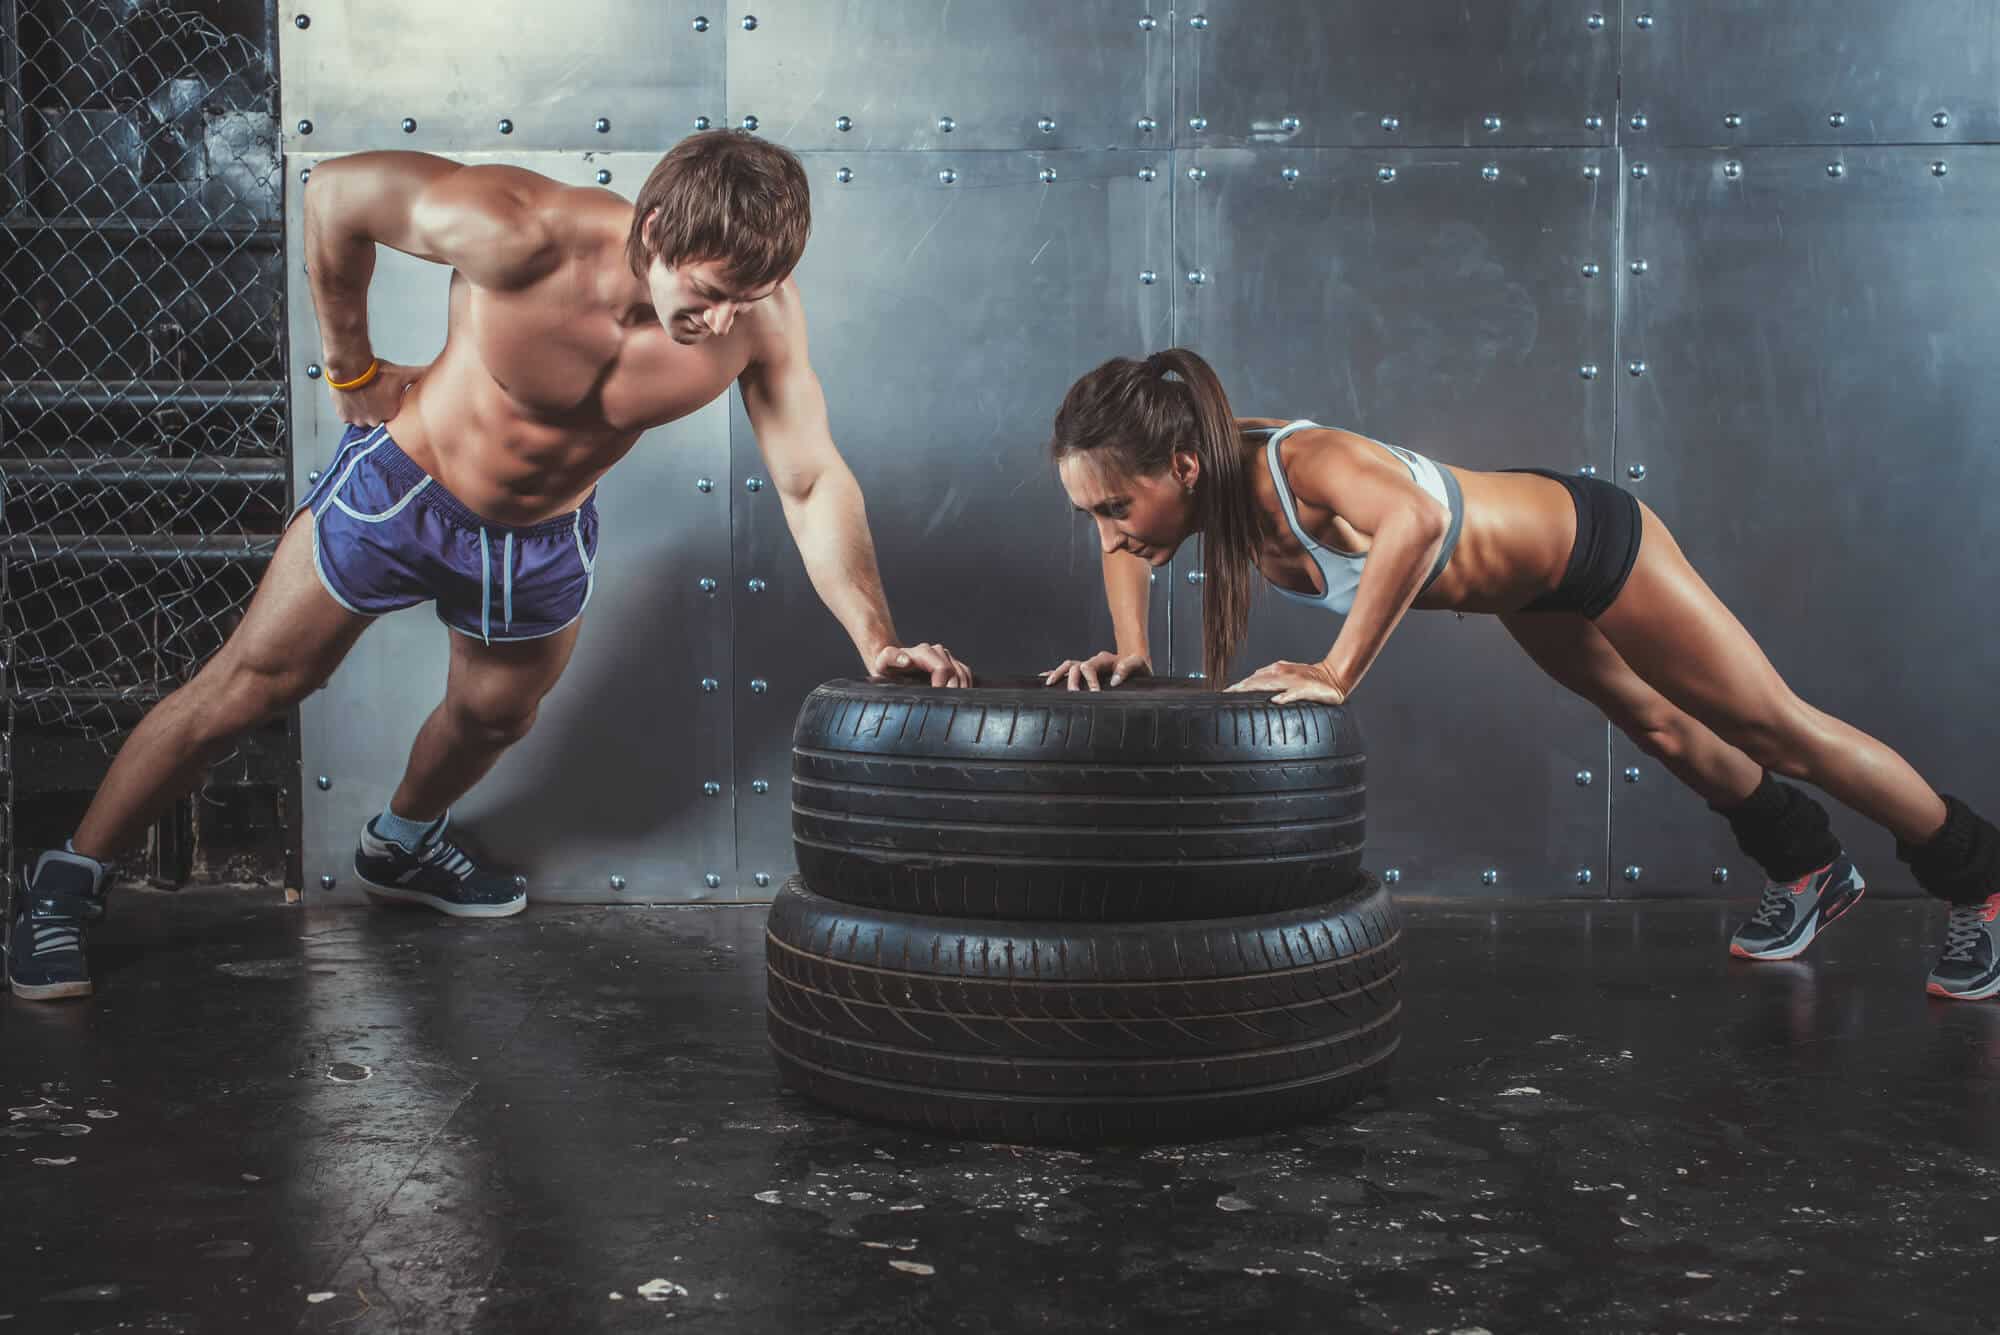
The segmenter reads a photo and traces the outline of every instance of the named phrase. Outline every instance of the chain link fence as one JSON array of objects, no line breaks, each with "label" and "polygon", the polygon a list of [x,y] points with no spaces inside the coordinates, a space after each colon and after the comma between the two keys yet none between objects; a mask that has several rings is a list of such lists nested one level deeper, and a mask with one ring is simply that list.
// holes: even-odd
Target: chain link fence
[{"label": "chain link fence", "polygon": [[39,780],[26,741],[55,738],[107,758],[144,710],[195,672],[232,631],[282,531],[289,491],[282,248],[283,162],[279,137],[275,0],[0,0],[5,88],[0,263],[0,475],[5,521],[0,540],[0,621],[4,622],[6,809],[0,836],[13,869],[17,799]]}]

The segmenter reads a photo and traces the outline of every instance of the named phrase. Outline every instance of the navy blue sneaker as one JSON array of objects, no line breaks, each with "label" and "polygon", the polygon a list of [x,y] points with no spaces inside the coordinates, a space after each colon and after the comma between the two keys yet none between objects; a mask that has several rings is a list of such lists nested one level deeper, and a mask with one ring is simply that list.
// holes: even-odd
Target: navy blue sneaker
[{"label": "navy blue sneaker", "polygon": [[85,948],[85,923],[102,915],[104,868],[94,860],[60,850],[43,851],[32,871],[22,873],[9,916],[6,951],[6,972],[12,992],[23,999],[43,1001],[92,995]]},{"label": "navy blue sneaker", "polygon": [[355,857],[355,869],[369,896],[378,901],[420,904],[454,917],[502,917],[519,913],[526,907],[526,892],[511,874],[482,870],[465,850],[445,836],[446,815],[429,827],[419,845],[413,849],[379,834],[373,819],[365,826]]},{"label": "navy blue sneaker", "polygon": [[1755,912],[1730,940],[1730,953],[1735,957],[1756,960],[1787,960],[1805,951],[1817,935],[1861,900],[1866,884],[1854,864],[1843,855],[1824,867],[1789,883],[1768,882]]},{"label": "navy blue sneaker", "polygon": [[1983,903],[1951,907],[1945,947],[1927,982],[1928,993],[1951,999],[1980,1000],[2000,995],[2000,913],[2000,895],[1995,895]]}]

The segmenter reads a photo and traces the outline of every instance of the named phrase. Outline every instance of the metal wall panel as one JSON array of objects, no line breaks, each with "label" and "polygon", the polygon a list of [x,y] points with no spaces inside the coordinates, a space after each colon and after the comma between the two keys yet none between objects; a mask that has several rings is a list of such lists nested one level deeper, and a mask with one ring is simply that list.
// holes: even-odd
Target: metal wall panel
[{"label": "metal wall panel", "polygon": [[771,0],[753,5],[756,14],[732,24],[729,48],[728,98],[731,125],[753,119],[761,132],[797,150],[969,149],[1167,148],[1171,113],[1171,23],[1164,18],[1142,27],[1143,6],[1120,0],[1018,0],[1005,4],[939,4],[932,0]]},{"label": "metal wall panel", "polygon": [[[1466,466],[1609,467],[1612,397],[1608,374],[1585,379],[1582,368],[1612,365],[1617,157],[1615,150],[1409,151],[1237,149],[1188,153],[1177,189],[1177,338],[1215,363],[1239,416],[1313,417]],[[1601,893],[1605,844],[1604,727],[1596,713],[1541,676],[1493,619],[1418,613],[1405,621],[1355,699],[1370,749],[1370,866],[1399,869],[1405,892],[1457,894]],[[1340,622],[1265,591],[1238,673],[1280,658],[1311,661],[1328,651]],[[1174,564],[1175,671],[1200,667],[1200,589],[1185,578],[1199,560],[1189,549]]]},{"label": "metal wall panel", "polygon": [[1176,13],[1176,145],[1384,146],[1610,145],[1617,111],[1617,39],[1614,7],[1549,0],[1477,5],[1447,0],[1209,0]]},{"label": "metal wall panel", "polygon": [[706,0],[566,0],[563,4],[517,3],[452,4],[425,22],[400,0],[283,0],[281,25],[282,115],[288,151],[319,153],[398,148],[451,153],[475,150],[630,150],[658,155],[695,127],[696,118],[722,116],[727,22],[724,5]]},{"label": "metal wall panel", "polygon": [[1815,0],[1628,0],[1622,30],[1624,99],[1620,120],[1622,140],[1635,149],[1659,145],[1939,143],[1992,141],[2000,137],[2000,42],[1996,42],[1994,0]]},{"label": "metal wall panel", "polygon": [[[1626,279],[1620,317],[1625,354],[1647,363],[1644,377],[1619,376],[1619,468],[1646,467],[1644,482],[1626,482],[1662,515],[1693,562],[1804,698],[1900,749],[1932,782],[1990,812],[2000,808],[2000,776],[1992,766],[1992,683],[2000,677],[2000,640],[1986,614],[2000,534],[2000,455],[1987,442],[2000,408],[2000,385],[1990,371],[2000,287],[1991,259],[1992,219],[2000,208],[2000,151],[1990,147],[1668,150],[1645,155],[1646,177],[1628,182],[1628,254],[1648,269]],[[1713,893],[1712,867],[1757,877],[1717,817],[1619,738],[1617,766],[1639,765],[1641,782],[1615,785],[1613,864],[1641,868],[1638,893]],[[1835,825],[1874,886],[1911,887],[1885,833],[1838,806]]]},{"label": "metal wall panel", "polygon": [[[984,676],[1022,674],[1110,644],[1095,532],[1070,510],[1044,449],[1055,410],[1071,381],[1106,358],[1162,346],[1170,331],[1171,283],[1140,281],[1170,266],[1170,179],[1165,158],[1103,152],[986,154],[805,155],[815,197],[815,233],[798,276],[810,319],[813,361],[826,389],[834,435],[863,488],[892,610],[905,639],[943,641]],[[735,661],[739,844],[745,878],[790,872],[789,748],[798,706],[819,681],[860,672],[854,649],[812,589],[772,488],[745,489],[764,469],[738,399],[731,422],[737,589],[762,579],[762,593],[739,592]],[[1156,592],[1154,625],[1165,629],[1164,590]]]},{"label": "metal wall panel", "polygon": [[[645,902],[729,898],[735,894],[729,694],[732,607],[727,502],[720,486],[703,494],[696,480],[728,476],[728,411],[721,402],[647,435],[603,481],[599,577],[572,662],[542,710],[536,727],[454,811],[454,820],[492,860],[523,872],[536,899]],[[369,630],[326,687],[301,706],[304,806],[303,864],[308,887],[334,877],[337,898],[356,899],[351,859],[360,825],[382,807],[401,774],[415,731],[443,695],[448,635],[429,604],[385,617]],[[383,249],[370,290],[370,322],[376,351],[399,363],[426,363],[443,344],[449,271]],[[297,495],[334,454],[341,430],[322,384],[308,375],[321,346],[299,248],[303,192],[294,188],[287,202]],[[574,185],[590,184],[602,168],[627,190],[642,182],[658,155],[466,155],[466,161],[508,162]],[[287,160],[291,181],[318,159],[296,155]],[[718,581],[713,595],[697,586],[704,575]]]}]

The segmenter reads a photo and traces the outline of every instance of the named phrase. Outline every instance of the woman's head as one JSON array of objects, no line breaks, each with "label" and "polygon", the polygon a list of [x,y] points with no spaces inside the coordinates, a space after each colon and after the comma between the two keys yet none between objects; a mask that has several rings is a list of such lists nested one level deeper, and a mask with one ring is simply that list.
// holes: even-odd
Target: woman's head
[{"label": "woman's head", "polygon": [[1220,381],[1205,360],[1190,350],[1176,347],[1141,360],[1115,357],[1080,379],[1067,393],[1055,420],[1050,450],[1071,503],[1094,519],[1105,552],[1126,551],[1156,566],[1165,564],[1189,535],[1203,534],[1205,672],[1212,680],[1223,676],[1247,626],[1250,583],[1257,526],[1235,420]]}]

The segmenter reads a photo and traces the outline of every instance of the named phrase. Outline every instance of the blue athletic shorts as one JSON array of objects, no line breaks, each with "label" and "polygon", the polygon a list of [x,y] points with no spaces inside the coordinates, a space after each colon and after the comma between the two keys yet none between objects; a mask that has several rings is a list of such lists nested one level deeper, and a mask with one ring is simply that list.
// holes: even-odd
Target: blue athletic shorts
[{"label": "blue athletic shorts", "polygon": [[593,494],[579,510],[527,527],[504,526],[480,518],[404,454],[383,428],[347,427],[335,459],[293,514],[311,511],[316,571],[329,593],[347,609],[370,617],[435,600],[439,618],[450,628],[489,643],[541,638],[563,630],[580,617],[593,589],[599,520]]}]

